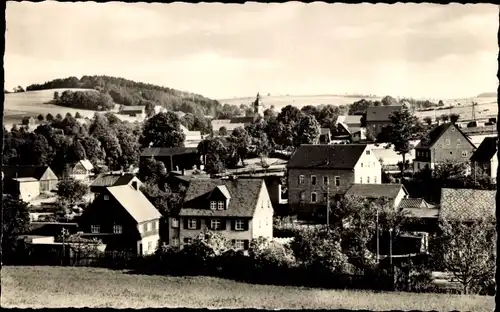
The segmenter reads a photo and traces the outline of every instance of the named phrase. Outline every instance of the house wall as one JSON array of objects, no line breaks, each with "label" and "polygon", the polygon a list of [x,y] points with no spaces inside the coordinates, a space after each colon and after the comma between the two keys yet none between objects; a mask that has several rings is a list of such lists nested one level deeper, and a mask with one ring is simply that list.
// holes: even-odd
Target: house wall
[{"label": "house wall", "polygon": [[264,237],[269,239],[273,237],[273,213],[274,213],[269,194],[267,188],[264,183],[260,192],[252,222],[251,233],[252,238]]},{"label": "house wall", "polygon": [[56,189],[57,184],[58,182],[58,178],[53,171],[49,168],[47,168],[47,169],[40,179],[40,192],[48,192],[53,190]]},{"label": "house wall", "polygon": [[380,162],[371,149],[367,147],[361,156],[358,162],[354,168],[354,183],[371,184],[381,184],[382,174],[382,166]]},{"label": "house wall", "polygon": [[19,194],[20,197],[23,201],[28,202],[40,195],[40,183],[37,181],[31,181],[27,182],[18,182],[18,186]]},{"label": "house wall", "polygon": [[495,153],[490,163],[490,175],[494,182],[496,183],[497,172],[498,168],[498,164],[497,153]]},{"label": "house wall", "polygon": [[[298,213],[308,213],[313,210],[319,205],[326,205],[326,202],[323,198],[324,193],[327,191],[326,187],[323,183],[323,177],[327,176],[329,180],[330,195],[334,195],[338,191],[347,188],[350,184],[354,183],[355,174],[354,170],[328,169],[298,169],[288,168],[288,202],[292,211]],[[316,192],[318,202],[315,204],[311,203],[311,192]],[[311,184],[311,175],[315,175],[317,180],[315,185]],[[335,178],[337,175],[340,179],[340,184],[337,188],[335,184]],[[304,177],[304,183],[299,185],[299,178],[302,174]],[[301,200],[301,192],[304,192],[304,200]]]},{"label": "house wall", "polygon": [[[159,242],[160,238],[158,234],[153,234],[155,235],[150,235],[141,239],[141,240],[137,241],[137,249],[138,255],[149,255],[154,254],[158,247]],[[141,244],[142,246],[142,254],[140,253],[141,249]]]},{"label": "house wall", "polygon": [[429,161],[413,161],[413,171],[416,172],[420,171],[426,168],[427,165],[430,169],[432,169],[434,168],[434,164]]},{"label": "house wall", "polygon": [[[447,130],[435,143],[430,149],[431,162],[435,163],[439,163],[449,161],[464,162],[468,162],[474,151],[475,147],[453,126],[450,126]],[[466,152],[466,154],[462,156],[462,152]]]},{"label": "house wall", "polygon": [[367,135],[371,135],[375,140],[380,133],[381,133],[383,128],[391,124],[391,122],[389,121],[367,121],[366,124],[366,131]]},{"label": "house wall", "polygon": [[396,208],[398,207],[400,203],[403,198],[407,198],[408,197],[404,191],[405,190],[401,189],[396,197],[395,196],[394,203],[394,208]]}]

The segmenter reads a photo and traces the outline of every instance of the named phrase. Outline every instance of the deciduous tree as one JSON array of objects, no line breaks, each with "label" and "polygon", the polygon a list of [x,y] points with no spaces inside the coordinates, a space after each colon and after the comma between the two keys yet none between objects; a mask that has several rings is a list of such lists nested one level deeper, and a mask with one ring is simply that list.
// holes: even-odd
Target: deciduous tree
[{"label": "deciduous tree", "polygon": [[320,132],[320,126],[315,117],[311,115],[306,115],[301,117],[296,125],[295,131],[294,142],[294,146],[297,147],[303,144],[316,144],[319,142]]},{"label": "deciduous tree", "polygon": [[183,147],[184,145],[185,136],[180,127],[181,124],[178,116],[171,112],[162,113],[162,112],[145,121],[141,138],[140,139],[140,144],[144,147]]},{"label": "deciduous tree", "polygon": [[[406,162],[406,155],[413,148],[410,141],[419,130],[419,125],[418,118],[412,115],[410,111],[406,109],[403,109],[398,111],[393,112],[390,116],[391,123],[390,128],[390,142],[394,147],[395,151],[402,156],[402,163],[405,164]],[[401,168],[401,178],[403,178],[404,168]]]}]

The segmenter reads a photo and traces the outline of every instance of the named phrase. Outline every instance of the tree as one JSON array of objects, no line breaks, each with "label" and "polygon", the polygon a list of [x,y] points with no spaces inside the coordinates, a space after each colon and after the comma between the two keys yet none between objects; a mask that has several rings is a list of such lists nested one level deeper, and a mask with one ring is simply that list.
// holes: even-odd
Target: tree
[{"label": "tree", "polygon": [[17,235],[26,234],[30,231],[30,218],[28,208],[28,204],[17,198],[10,195],[2,194],[2,240],[1,244],[2,262],[6,263],[10,263],[13,261],[19,260],[15,255],[21,246],[21,245]]},{"label": "tree", "polygon": [[319,142],[320,132],[320,126],[313,115],[306,115],[301,117],[296,125],[296,129],[295,131],[296,135],[294,139],[294,146],[297,147],[303,144],[316,144]]},{"label": "tree", "polygon": [[47,114],[45,119],[48,121],[50,121],[54,120],[54,116],[53,118],[52,114],[49,113]]},{"label": "tree", "polygon": [[225,126],[221,126],[218,131],[218,134],[221,136],[226,136],[228,135],[227,130]]},{"label": "tree", "polygon": [[83,117],[81,115],[78,111],[77,113],[76,111],[75,118],[79,119]]},{"label": "tree", "polygon": [[32,164],[37,165],[46,165],[50,164],[53,156],[52,149],[49,145],[47,140],[44,136],[40,135],[34,134],[34,138],[31,152],[30,154],[33,160]]},{"label": "tree", "polygon": [[93,165],[95,165],[105,159],[105,153],[102,148],[100,142],[97,138],[90,136],[86,137],[82,140],[80,142],[84,148],[86,157]]},{"label": "tree", "polygon": [[72,157],[71,157],[75,162],[80,160],[87,159],[85,149],[83,146],[83,145],[80,140],[75,140],[72,146],[72,150],[71,148],[72,153]]},{"label": "tree", "polygon": [[[409,141],[411,140],[416,132],[418,132],[419,125],[418,118],[411,114],[408,109],[401,109],[403,110],[396,111],[390,115],[391,124],[390,127],[390,143],[394,145],[394,150],[402,156],[402,163],[405,164],[406,162],[406,154],[409,153],[412,147]],[[404,165],[401,169],[401,177],[403,180]]]},{"label": "tree", "polygon": [[62,120],[63,119],[61,114],[58,113],[56,116],[56,120]]},{"label": "tree", "polygon": [[244,128],[238,127],[233,130],[229,138],[228,139],[229,143],[234,145],[239,158],[240,158],[243,166],[245,165],[244,160],[246,155],[247,155],[251,142],[251,138],[250,136]]},{"label": "tree", "polygon": [[167,171],[164,163],[156,160],[152,158],[147,158],[140,161],[139,166],[139,173],[138,175],[141,181],[143,181],[146,183],[154,184],[158,185],[166,175]]},{"label": "tree", "polygon": [[140,144],[144,147],[163,147],[167,148],[172,147],[183,147],[184,145],[185,136],[180,127],[181,125],[180,120],[177,115],[171,112],[162,112],[145,121],[141,138],[140,139]]},{"label": "tree", "polygon": [[494,279],[494,275],[496,264],[496,233],[494,224],[491,219],[487,218],[467,223],[458,221],[445,221],[440,224],[442,232],[440,243],[440,249],[444,256],[444,266],[462,285],[464,295],[478,290],[477,288],[482,281],[490,281]]},{"label": "tree", "polygon": [[444,114],[440,116],[440,119],[444,122],[446,123],[449,119],[449,116],[445,114]]},{"label": "tree", "polygon": [[223,141],[219,138],[207,139],[204,148],[206,148],[205,167],[205,171],[210,174],[214,174],[221,173],[226,167],[228,153]]},{"label": "tree", "polygon": [[458,114],[453,113],[449,115],[449,118],[452,123],[455,123],[460,119],[460,115]]},{"label": "tree", "polygon": [[55,91],[53,95],[53,98],[55,101],[59,100],[59,92],[57,91]]},{"label": "tree", "polygon": [[41,114],[39,114],[37,118],[39,121],[43,121],[44,120],[44,116]]},{"label": "tree", "polygon": [[69,111],[68,113],[66,113],[65,117],[72,117],[72,115]]},{"label": "tree", "polygon": [[151,182],[151,180],[144,184],[141,188],[141,190],[144,194],[157,209],[164,217],[168,217],[172,211],[177,210],[180,206],[182,199],[179,193],[173,192],[168,185],[164,184],[163,190],[157,183]]},{"label": "tree", "polygon": [[66,178],[59,181],[57,185],[57,189],[56,193],[58,197],[58,201],[65,206],[72,206],[82,201],[83,197],[87,194],[89,190],[88,186],[79,181],[72,178]]},{"label": "tree", "polygon": [[389,106],[398,104],[398,101],[394,98],[390,96],[386,96],[381,100],[381,104],[384,106]]},{"label": "tree", "polygon": [[265,120],[270,119],[268,118],[276,117],[276,112],[273,110],[269,108],[267,109],[265,109],[263,113],[264,116],[263,116]]},{"label": "tree", "polygon": [[116,136],[113,132],[109,132],[99,137],[99,140],[103,149],[105,152],[105,160],[108,167],[113,170],[122,169],[122,152],[120,142]]},{"label": "tree", "polygon": [[424,118],[424,122],[428,125],[432,125],[432,118],[428,116]]}]

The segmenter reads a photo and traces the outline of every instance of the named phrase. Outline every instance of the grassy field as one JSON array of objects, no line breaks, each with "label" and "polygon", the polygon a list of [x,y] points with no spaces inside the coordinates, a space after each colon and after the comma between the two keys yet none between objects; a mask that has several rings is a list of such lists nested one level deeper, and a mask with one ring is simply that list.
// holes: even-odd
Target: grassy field
[{"label": "grassy field", "polygon": [[495,306],[494,297],[448,295],[442,294],[380,293],[356,291],[330,290],[248,284],[211,277],[183,277],[132,275],[125,272],[96,268],[52,267],[3,267],[1,272],[2,290],[1,306],[6,307],[31,308],[90,307],[131,308],[160,307],[217,308],[259,308],[274,309],[278,308],[301,309],[340,309],[398,310],[477,311],[492,311]]},{"label": "grassy field", "polygon": [[60,93],[66,90],[79,91],[90,89],[50,89],[52,90],[31,91],[19,93],[13,93],[5,94],[4,111],[4,124],[9,130],[13,124],[20,123],[22,118],[25,116],[32,116],[36,118],[39,114],[45,116],[49,113],[55,116],[60,113],[63,117],[69,112],[74,116],[78,112],[84,117],[88,117],[90,118],[94,116],[95,111],[89,110],[68,108],[46,103],[53,99],[53,95],[56,90]]}]

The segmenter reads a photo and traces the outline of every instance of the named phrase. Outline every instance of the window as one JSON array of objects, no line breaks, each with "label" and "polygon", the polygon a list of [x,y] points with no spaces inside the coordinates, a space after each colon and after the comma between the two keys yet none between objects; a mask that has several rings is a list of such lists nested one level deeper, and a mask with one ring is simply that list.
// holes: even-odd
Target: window
[{"label": "window", "polygon": [[210,209],[212,210],[216,210],[217,206],[217,202],[215,201],[210,201]]},{"label": "window", "polygon": [[235,230],[244,230],[244,222],[246,221],[242,220],[236,220],[235,223]]},{"label": "window", "polygon": [[317,193],[313,192],[311,194],[311,203],[316,203],[317,201]]},{"label": "window", "polygon": [[458,139],[456,141],[457,146],[461,145],[461,141],[462,140]]},{"label": "window", "polygon": [[172,218],[172,228],[178,228],[179,226],[179,220],[176,218]]},{"label": "window", "polygon": [[305,200],[305,193],[306,192],[302,191],[300,193],[300,200],[303,200],[301,201]]},{"label": "window", "polygon": [[445,141],[445,145],[450,145],[450,139],[446,139]]},{"label": "window", "polygon": [[154,228],[155,230],[159,230],[159,221],[154,221]]},{"label": "window", "polygon": [[117,234],[121,234],[122,232],[122,226],[120,225],[114,225],[113,228],[113,233]]},{"label": "window", "polygon": [[375,175],[373,181],[375,183],[377,183],[377,178]]},{"label": "window", "polygon": [[370,150],[367,150],[365,154],[368,155],[370,155]]},{"label": "window", "polygon": [[147,232],[148,230],[147,223],[143,224],[143,232]]},{"label": "window", "polygon": [[361,168],[363,168],[363,163],[359,164],[361,165]]},{"label": "window", "polygon": [[463,158],[466,158],[467,156],[467,151],[462,151],[462,153],[461,153]]},{"label": "window", "polygon": [[419,163],[417,163],[417,167],[420,171],[421,167],[421,164]]},{"label": "window", "polygon": [[147,225],[147,231],[151,231],[152,229],[152,222],[148,222]]},{"label": "window", "polygon": [[299,178],[299,184],[303,184],[304,182],[304,175],[300,175]]},{"label": "window", "polygon": [[341,177],[337,176],[335,178],[335,186],[340,186],[340,178]]},{"label": "window", "polygon": [[323,194],[323,201],[326,203],[328,199],[328,193],[326,192],[324,193]]},{"label": "window", "polygon": [[324,185],[328,185],[329,184],[329,180],[328,176],[324,176],[323,179],[323,183]]},{"label": "window", "polygon": [[362,185],[363,181],[363,177],[360,177],[360,182]]},{"label": "window", "polygon": [[241,250],[239,249],[244,249],[244,241],[242,240],[235,240],[235,244],[234,245],[235,249]]},{"label": "window", "polygon": [[104,195],[104,200],[107,200],[105,201],[109,200],[109,196],[108,195]]},{"label": "window", "polygon": [[219,219],[214,219],[210,220],[210,225],[211,229],[216,230],[220,230],[222,228],[221,225],[221,220]]},{"label": "window", "polygon": [[198,220],[194,219],[190,218],[192,219],[188,219],[188,229],[196,229],[197,225],[197,221]]},{"label": "window", "polygon": [[183,239],[185,245],[186,244],[191,244],[192,242],[192,238],[187,237]]},{"label": "window", "polygon": [[370,177],[368,175],[367,180],[367,184],[371,183],[370,182]]},{"label": "window", "polygon": [[91,225],[91,233],[100,233],[100,226],[98,225]]},{"label": "window", "polygon": [[218,204],[217,209],[220,210],[224,210],[224,201],[219,201]]},{"label": "window", "polygon": [[179,246],[179,238],[173,238],[172,241],[172,245],[175,246]]},{"label": "window", "polygon": [[152,249],[152,242],[150,242],[152,241],[148,242],[148,251],[151,251]]},{"label": "window", "polygon": [[311,185],[316,185],[316,176],[312,175],[311,178]]}]

